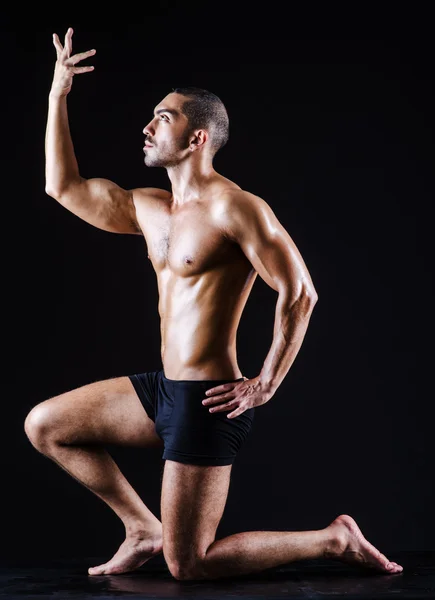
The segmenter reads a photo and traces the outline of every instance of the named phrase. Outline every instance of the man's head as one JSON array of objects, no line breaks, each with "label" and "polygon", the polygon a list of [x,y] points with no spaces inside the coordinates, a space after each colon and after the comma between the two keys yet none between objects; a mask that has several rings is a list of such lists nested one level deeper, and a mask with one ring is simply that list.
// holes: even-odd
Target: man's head
[{"label": "man's head", "polygon": [[174,167],[188,157],[191,153],[197,151],[206,152],[211,160],[216,152],[226,144],[229,136],[229,121],[227,112],[223,103],[215,94],[203,89],[191,87],[176,88],[161,101],[155,108],[153,118],[143,131],[146,136],[146,142],[152,145],[144,148],[146,166]]}]

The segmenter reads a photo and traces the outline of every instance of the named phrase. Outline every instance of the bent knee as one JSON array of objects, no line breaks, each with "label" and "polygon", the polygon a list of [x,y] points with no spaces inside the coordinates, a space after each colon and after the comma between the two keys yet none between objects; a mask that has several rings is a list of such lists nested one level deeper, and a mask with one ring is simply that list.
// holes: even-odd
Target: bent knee
[{"label": "bent knee", "polygon": [[168,554],[163,546],[163,554],[169,571],[174,578],[181,581],[199,579],[203,579],[205,576],[203,566],[203,558],[197,554],[190,554],[182,557],[175,554],[169,555]]},{"label": "bent knee", "polygon": [[169,571],[174,578],[179,581],[199,580],[205,578],[205,575],[201,566],[200,562],[194,563],[185,564],[182,562],[170,562],[172,563],[167,563]]},{"label": "bent knee", "polygon": [[42,402],[34,407],[28,414],[24,423],[24,429],[28,438],[37,449],[43,449],[47,445],[51,438],[50,437],[53,422],[51,409]]}]

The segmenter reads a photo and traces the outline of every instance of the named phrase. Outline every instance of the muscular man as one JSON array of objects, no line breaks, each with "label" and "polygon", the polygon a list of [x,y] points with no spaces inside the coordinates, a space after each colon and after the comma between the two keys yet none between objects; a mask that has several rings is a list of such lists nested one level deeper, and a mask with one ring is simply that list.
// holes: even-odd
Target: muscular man
[{"label": "muscular man", "polygon": [[[296,532],[263,531],[240,533],[216,540],[215,536],[226,502],[233,462],[252,425],[255,410],[273,397],[301,346],[317,297],[312,280],[298,249],[267,203],[216,172],[212,165],[214,156],[228,139],[228,114],[220,99],[208,91],[194,88],[174,89],[155,108],[151,121],[145,126],[145,165],[166,168],[172,191],[150,188],[125,190],[107,179],[85,179],[80,175],[68,126],[67,101],[74,75],[92,71],[92,66],[78,66],[80,61],[95,54],[95,50],[72,55],[72,28],[67,31],[63,47],[56,33],[53,37],[57,58],[50,95],[46,139],[46,192],[73,213],[96,227],[114,233],[140,235],[145,237],[149,258],[158,278],[162,370],[98,381],[41,402],[29,412],[24,428],[32,444],[108,504],[123,521],[127,537],[111,560],[88,570],[89,574],[117,574],[134,570],[161,551],[172,575],[178,580],[214,578],[255,572],[297,560],[328,557],[363,565],[388,573],[399,573],[403,567],[391,562],[365,539],[353,518],[341,514],[322,530]],[[259,375],[250,379],[244,378],[237,364],[236,335],[240,317],[258,273],[278,294],[272,345]],[[162,446],[164,463],[161,499],[161,522],[144,504],[103,446],[107,444],[143,447]]]}]

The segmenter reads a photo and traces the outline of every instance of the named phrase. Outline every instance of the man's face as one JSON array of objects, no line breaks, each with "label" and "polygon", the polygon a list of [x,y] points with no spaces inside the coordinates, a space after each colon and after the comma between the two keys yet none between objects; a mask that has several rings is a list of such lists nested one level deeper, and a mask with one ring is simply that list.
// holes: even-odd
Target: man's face
[{"label": "man's face", "polygon": [[183,95],[172,93],[166,96],[154,109],[154,117],[143,130],[145,137],[144,153],[145,155],[144,161],[146,166],[153,167],[170,167],[175,166],[181,162],[189,153],[189,131],[187,118],[181,111],[182,106],[186,99]]}]

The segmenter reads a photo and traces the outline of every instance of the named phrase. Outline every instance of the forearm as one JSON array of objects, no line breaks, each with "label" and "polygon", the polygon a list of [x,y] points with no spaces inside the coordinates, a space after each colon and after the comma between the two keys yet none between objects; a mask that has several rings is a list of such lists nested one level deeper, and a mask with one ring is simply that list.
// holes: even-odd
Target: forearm
[{"label": "forearm", "polygon": [[50,94],[45,143],[46,167],[46,190],[48,194],[60,195],[68,186],[71,182],[80,180],[79,171],[69,128],[67,108],[67,97]]},{"label": "forearm", "polygon": [[288,294],[280,292],[276,307],[273,338],[272,345],[263,365],[260,375],[260,380],[274,393],[288,372],[298,353],[304,339],[312,312],[317,299],[316,295],[305,291],[294,301],[290,300]]}]

